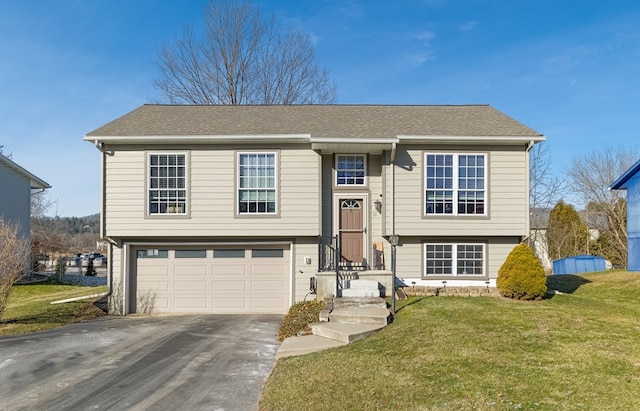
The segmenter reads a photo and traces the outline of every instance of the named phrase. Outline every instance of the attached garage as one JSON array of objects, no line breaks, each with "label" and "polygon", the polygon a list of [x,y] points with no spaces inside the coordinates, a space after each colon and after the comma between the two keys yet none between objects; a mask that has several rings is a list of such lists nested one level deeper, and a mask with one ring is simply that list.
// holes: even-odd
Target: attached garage
[{"label": "attached garage", "polygon": [[289,244],[257,244],[253,245],[148,245],[132,246],[129,297],[129,313],[286,313],[290,305],[291,276]]}]

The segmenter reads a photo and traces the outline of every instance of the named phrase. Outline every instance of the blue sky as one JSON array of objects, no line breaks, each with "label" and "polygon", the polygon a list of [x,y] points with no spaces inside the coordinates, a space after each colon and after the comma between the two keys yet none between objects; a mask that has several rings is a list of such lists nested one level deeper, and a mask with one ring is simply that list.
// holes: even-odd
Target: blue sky
[{"label": "blue sky", "polygon": [[[561,176],[573,159],[607,147],[639,146],[640,92],[640,3],[636,0],[587,1],[579,0],[461,0],[255,1],[266,14],[273,13],[290,24],[313,35],[319,63],[328,69],[338,88],[338,104],[489,104],[547,136],[554,172]],[[85,134],[158,96],[150,83],[156,75],[154,61],[158,48],[180,33],[184,25],[201,26],[204,0],[0,0],[0,142],[6,155],[53,186],[49,193],[57,203],[48,214],[63,216],[83,216],[99,212],[99,154],[96,148],[81,139]]]}]

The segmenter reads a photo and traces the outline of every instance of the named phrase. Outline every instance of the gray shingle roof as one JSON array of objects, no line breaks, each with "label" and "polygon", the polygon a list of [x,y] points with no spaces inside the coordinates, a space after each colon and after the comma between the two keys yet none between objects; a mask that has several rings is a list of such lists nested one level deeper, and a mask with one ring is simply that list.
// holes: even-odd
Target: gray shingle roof
[{"label": "gray shingle roof", "polygon": [[537,132],[488,105],[287,105],[248,106],[144,105],[86,135],[89,137],[126,136],[178,136],[292,134],[309,134],[313,137],[360,138],[387,138],[399,135],[452,136],[542,136]]}]

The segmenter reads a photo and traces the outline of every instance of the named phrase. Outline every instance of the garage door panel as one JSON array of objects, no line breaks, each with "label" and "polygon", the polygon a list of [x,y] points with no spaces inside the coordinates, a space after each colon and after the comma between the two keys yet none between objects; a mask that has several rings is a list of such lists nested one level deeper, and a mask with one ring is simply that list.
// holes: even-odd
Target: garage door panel
[{"label": "garage door panel", "polygon": [[216,309],[228,310],[229,309],[244,311],[247,307],[246,302],[244,297],[237,297],[233,298],[213,298],[213,308]]},{"label": "garage door panel", "polygon": [[165,265],[161,266],[151,265],[149,266],[139,266],[137,271],[138,277],[157,276],[169,276],[169,268]]},{"label": "garage door panel", "polygon": [[[222,313],[285,313],[289,307],[290,270],[288,249],[262,245],[254,250],[252,247],[226,246],[215,247],[213,253],[209,247],[204,258],[177,258],[178,254],[182,255],[191,249],[177,246],[169,247],[162,258],[137,258],[136,266],[134,290],[138,312],[148,312],[150,304],[156,312],[178,312],[182,313],[195,312]],[[153,304],[148,303],[150,298],[154,299]]]},{"label": "garage door panel", "polygon": [[[158,311],[168,311],[169,307],[169,298],[156,297],[153,305],[154,309]],[[144,312],[144,308],[142,303],[138,303],[138,311],[140,312]]]},{"label": "garage door panel", "polygon": [[217,264],[213,266],[213,276],[220,275],[245,275],[246,271],[246,266],[243,262],[239,264],[233,264],[217,265]]},{"label": "garage door panel", "polygon": [[173,299],[174,303],[174,307],[178,310],[201,310],[207,308],[207,298],[201,297],[203,298],[185,297],[177,297]]},{"label": "garage door panel", "polygon": [[175,281],[173,286],[174,291],[183,292],[189,292],[187,291],[198,292],[207,291],[207,281]]},{"label": "garage door panel", "polygon": [[244,281],[232,280],[225,281],[223,280],[216,280],[212,282],[213,286],[212,287],[214,292],[246,292],[247,288]]},{"label": "garage door panel", "polygon": [[207,270],[207,264],[201,265],[176,265],[174,271],[175,275],[197,275],[204,276],[208,275]]},{"label": "garage door panel", "polygon": [[274,264],[270,265],[262,265],[254,262],[251,266],[251,275],[275,275],[280,276],[285,273],[285,269],[284,265],[280,264],[278,265]]},{"label": "garage door panel", "polygon": [[169,282],[165,281],[139,281],[137,289],[139,294],[145,292],[169,291]]},{"label": "garage door panel", "polygon": [[251,281],[251,290],[259,292],[266,292],[285,291],[285,285],[284,281]]},{"label": "garage door panel", "polygon": [[254,310],[258,311],[262,311],[271,309],[275,309],[282,306],[284,303],[284,299],[280,298],[251,298],[251,306]]}]

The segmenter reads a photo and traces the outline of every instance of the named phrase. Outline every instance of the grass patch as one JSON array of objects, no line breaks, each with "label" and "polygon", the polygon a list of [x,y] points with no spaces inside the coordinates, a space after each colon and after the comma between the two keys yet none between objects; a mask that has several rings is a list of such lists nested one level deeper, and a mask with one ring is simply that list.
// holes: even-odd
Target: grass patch
[{"label": "grass patch", "polygon": [[509,409],[542,410],[607,410],[640,409],[640,299],[640,274],[621,271],[549,278],[550,287],[567,293],[538,302],[521,302],[502,298],[422,297],[399,302],[395,321],[380,332],[364,340],[339,348],[298,357],[283,358],[278,361],[266,384],[261,402],[261,410],[295,410],[303,408],[317,410],[505,410]]},{"label": "grass patch", "polygon": [[45,330],[105,315],[103,311],[95,305],[97,298],[68,303],[52,305],[49,302],[98,293],[107,291],[107,286],[95,287],[49,283],[34,283],[36,284],[15,285],[12,290],[6,311],[0,321],[0,336],[15,335]]}]

